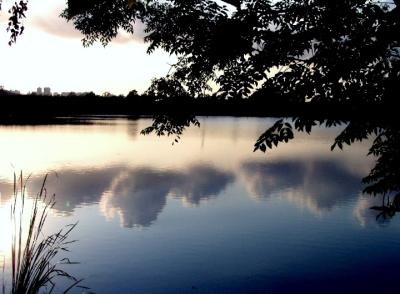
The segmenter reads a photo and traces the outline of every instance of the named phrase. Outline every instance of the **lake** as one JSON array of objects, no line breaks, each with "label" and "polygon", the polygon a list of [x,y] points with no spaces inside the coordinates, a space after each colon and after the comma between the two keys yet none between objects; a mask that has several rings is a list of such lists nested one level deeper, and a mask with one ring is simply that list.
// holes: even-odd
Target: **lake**
[{"label": "lake", "polygon": [[[46,185],[48,192],[56,194],[56,204],[50,212],[46,231],[53,232],[64,225],[79,222],[70,237],[79,241],[70,245],[69,259],[80,263],[66,266],[68,272],[84,280],[83,284],[96,293],[281,293],[373,292],[396,289],[400,263],[400,217],[382,218],[370,207],[381,202],[381,198],[362,194],[364,186],[361,182],[374,165],[375,159],[367,154],[372,141],[365,141],[340,150],[330,151],[330,146],[343,127],[317,128],[310,134],[296,133],[293,141],[266,152],[253,152],[253,147],[259,135],[274,123],[275,119],[265,118],[200,117],[201,128],[193,127],[186,130],[178,143],[172,144],[174,137],[142,136],[140,131],[151,124],[151,118],[129,119],[122,117],[81,117],[64,124],[29,126],[0,126],[0,262],[6,266],[2,277],[9,288],[10,240],[9,210],[13,189],[13,174],[22,170],[25,176],[31,175],[27,189],[28,195],[36,195],[46,173],[49,177]],[[55,289],[59,291],[65,288],[62,282]],[[84,290],[74,289],[75,294]]]}]

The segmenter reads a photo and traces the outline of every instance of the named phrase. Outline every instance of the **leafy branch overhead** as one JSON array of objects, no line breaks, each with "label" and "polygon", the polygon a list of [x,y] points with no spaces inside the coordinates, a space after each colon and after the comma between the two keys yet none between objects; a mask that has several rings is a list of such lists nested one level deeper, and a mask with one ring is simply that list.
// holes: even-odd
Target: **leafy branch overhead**
[{"label": "leafy branch overhead", "polygon": [[148,127],[141,131],[141,134],[148,135],[154,132],[158,136],[169,136],[173,135],[176,136],[173,143],[178,143],[184,130],[188,127],[192,125],[200,127],[200,123],[195,116],[191,115],[158,115],[154,116],[152,125]]},{"label": "leafy branch overhead", "polygon": [[282,0],[278,1],[242,0],[219,1],[205,0],[128,1],[124,0],[111,1],[99,0],[84,1],[70,0],[63,16],[74,23],[75,27],[85,35],[84,44],[100,41],[106,44],[116,36],[119,29],[134,32],[134,22],[141,21],[146,27],[149,54],[158,48],[178,56],[179,62],[175,65],[172,77],[187,87],[192,94],[200,93],[211,80],[219,86],[219,94],[226,98],[247,97],[260,90],[270,89],[297,101],[327,101],[348,100],[377,101],[389,99],[397,85],[399,62],[398,46],[399,42],[399,11],[397,0],[392,4],[374,1],[348,0],[331,1],[319,0]]},{"label": "leafy branch overhead", "polygon": [[[22,35],[24,31],[25,28],[21,20],[27,16],[25,14],[28,8],[28,1],[26,0],[20,0],[19,2],[15,2],[9,10],[8,12],[10,15],[9,20],[8,18],[7,30],[10,34],[10,39],[8,43],[10,45],[11,45],[16,42],[18,36]],[[2,8],[2,0],[0,0],[0,12]]]},{"label": "leafy branch overhead", "polygon": [[272,149],[273,146],[277,147],[279,143],[283,142],[287,142],[294,138],[291,124],[285,122],[281,119],[279,120],[271,127],[264,133],[260,136],[255,145],[254,151],[259,150],[266,152],[267,148]]}]

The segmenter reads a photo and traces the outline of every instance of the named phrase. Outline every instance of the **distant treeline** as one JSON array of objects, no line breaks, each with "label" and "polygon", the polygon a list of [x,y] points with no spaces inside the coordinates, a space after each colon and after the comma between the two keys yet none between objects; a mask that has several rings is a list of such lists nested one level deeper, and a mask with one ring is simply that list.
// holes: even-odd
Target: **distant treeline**
[{"label": "distant treeline", "polygon": [[4,91],[0,91],[1,102],[0,115],[0,123],[32,121],[44,120],[58,116],[89,115],[133,115],[131,116],[162,114],[183,115],[187,114],[213,116],[220,115],[243,116],[269,116],[273,117],[308,116],[320,116],[346,119],[358,117],[370,119],[390,118],[394,116],[396,107],[392,105],[383,105],[378,103],[360,104],[353,104],[349,102],[323,102],[315,103],[291,101],[275,95],[252,97],[245,99],[220,99],[215,96],[209,96],[193,98],[188,96],[170,97],[161,97],[148,95],[130,94],[126,96],[100,96],[90,93],[79,96],[49,96],[27,95],[11,95]]}]

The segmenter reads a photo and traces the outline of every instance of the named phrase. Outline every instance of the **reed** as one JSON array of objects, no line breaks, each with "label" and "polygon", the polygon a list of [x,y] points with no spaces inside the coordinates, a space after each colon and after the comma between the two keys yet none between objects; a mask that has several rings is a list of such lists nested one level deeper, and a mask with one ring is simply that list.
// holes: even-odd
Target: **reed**
[{"label": "reed", "polygon": [[[55,286],[55,280],[61,278],[66,279],[70,281],[70,286],[63,292],[65,293],[75,287],[86,288],[79,285],[82,280],[77,279],[60,268],[60,265],[67,264],[74,264],[67,258],[56,261],[62,251],[69,251],[67,246],[77,240],[69,241],[69,236],[72,230],[76,227],[77,223],[69,225],[59,230],[55,234],[44,235],[44,228],[49,210],[55,205],[55,195],[48,196],[45,186],[47,178],[46,174],[40,190],[33,199],[32,209],[27,207],[26,198],[26,185],[29,180],[29,176],[25,182],[21,171],[19,178],[14,173],[14,197],[11,206],[12,235],[11,256],[12,277],[11,292],[12,294],[48,292],[52,293]],[[27,226],[23,225],[24,218],[28,214],[29,221]]]}]

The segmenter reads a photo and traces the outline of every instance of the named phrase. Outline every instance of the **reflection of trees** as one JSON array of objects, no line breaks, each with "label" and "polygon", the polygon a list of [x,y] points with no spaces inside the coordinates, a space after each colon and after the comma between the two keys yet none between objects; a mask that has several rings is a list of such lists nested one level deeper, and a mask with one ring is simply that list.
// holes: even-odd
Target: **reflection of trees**
[{"label": "reflection of trees", "polygon": [[316,211],[327,210],[331,209],[342,201],[348,199],[349,196],[356,195],[359,190],[360,183],[358,178],[339,163],[328,161],[321,161],[317,161],[257,162],[247,162],[243,164],[241,169],[252,194],[259,198],[269,197],[276,193],[287,198],[291,201],[307,206],[311,209]]},{"label": "reflection of trees", "polygon": [[137,136],[138,132],[138,124],[137,120],[128,120],[127,131],[128,135],[132,138],[135,138]]},{"label": "reflection of trees", "polygon": [[382,205],[380,205],[372,206],[371,209],[379,212],[376,217],[376,220],[379,221],[380,219],[385,220],[392,218],[397,212],[400,212],[400,194],[395,195],[391,201],[390,196],[388,197],[382,197]]},{"label": "reflection of trees", "polygon": [[371,197],[364,195],[358,199],[357,204],[354,210],[354,214],[356,218],[357,218],[361,225],[365,226],[373,220],[373,223],[377,223],[379,225],[387,225],[396,214],[400,211],[398,202],[400,197],[395,196],[393,200],[383,199],[376,197]]}]

